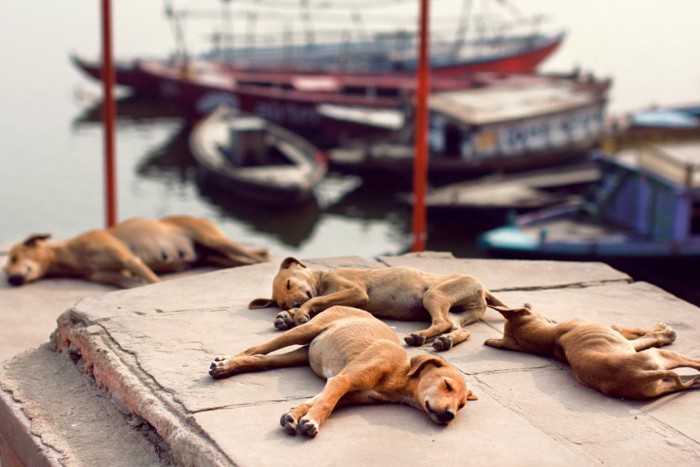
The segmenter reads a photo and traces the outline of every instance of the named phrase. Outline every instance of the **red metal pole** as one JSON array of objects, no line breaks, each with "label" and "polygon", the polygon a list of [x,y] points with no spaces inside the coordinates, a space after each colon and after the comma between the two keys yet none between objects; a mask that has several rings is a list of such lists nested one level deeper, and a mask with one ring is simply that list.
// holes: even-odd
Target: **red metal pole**
[{"label": "red metal pole", "polygon": [[416,106],[415,117],[415,143],[414,176],[413,186],[414,190],[412,240],[412,252],[424,251],[427,237],[426,226],[426,210],[425,201],[427,181],[428,157],[427,137],[428,133],[428,113],[427,104],[429,89],[430,68],[429,63],[429,33],[428,29],[429,21],[429,0],[421,0],[420,17],[420,33],[419,56],[417,71]]},{"label": "red metal pole", "polygon": [[104,169],[106,194],[106,223],[108,227],[115,225],[116,221],[116,181],[115,158],[115,142],[114,133],[116,112],[113,91],[115,76],[113,64],[112,49],[111,4],[110,0],[102,0],[102,33],[103,51],[101,73],[101,77],[103,84],[103,104],[102,115],[104,130]]}]

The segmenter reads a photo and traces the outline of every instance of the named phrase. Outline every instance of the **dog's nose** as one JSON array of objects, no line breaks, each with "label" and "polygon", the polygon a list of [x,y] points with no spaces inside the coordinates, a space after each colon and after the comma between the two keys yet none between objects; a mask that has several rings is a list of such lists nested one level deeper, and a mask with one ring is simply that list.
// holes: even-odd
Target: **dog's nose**
[{"label": "dog's nose", "polygon": [[301,306],[301,303],[298,301],[293,301],[291,304],[291,308],[297,308]]},{"label": "dog's nose", "polygon": [[7,279],[8,283],[14,286],[18,286],[24,284],[25,282],[25,277],[21,275],[9,275]]},{"label": "dog's nose", "polygon": [[441,422],[447,423],[455,418],[455,413],[450,409],[446,409],[445,411],[436,414],[438,418]]}]

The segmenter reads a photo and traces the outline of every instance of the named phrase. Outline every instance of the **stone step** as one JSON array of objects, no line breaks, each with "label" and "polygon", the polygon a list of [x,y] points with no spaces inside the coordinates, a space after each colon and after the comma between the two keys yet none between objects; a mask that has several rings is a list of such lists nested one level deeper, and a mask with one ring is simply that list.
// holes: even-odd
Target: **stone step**
[{"label": "stone step", "polygon": [[172,464],[169,448],[145,420],[129,414],[121,404],[97,386],[93,378],[81,371],[81,360],[76,356],[52,351],[47,344],[18,355],[4,363],[0,373],[0,458],[2,467],[29,466],[158,466]]}]

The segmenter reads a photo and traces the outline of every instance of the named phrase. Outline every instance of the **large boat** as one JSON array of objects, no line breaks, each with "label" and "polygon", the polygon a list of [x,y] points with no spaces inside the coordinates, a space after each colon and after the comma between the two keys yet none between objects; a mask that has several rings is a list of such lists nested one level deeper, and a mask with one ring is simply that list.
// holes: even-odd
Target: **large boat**
[{"label": "large boat", "polygon": [[480,238],[480,245],[497,256],[568,259],[591,259],[607,261],[636,260],[650,260],[675,261],[681,259],[700,260],[700,146],[695,142],[686,141],[654,144],[646,143],[635,148],[623,150],[613,156],[598,153],[601,177],[586,200],[572,204],[564,204],[519,216],[510,224],[484,233]]},{"label": "large boat", "polygon": [[[232,71],[210,62],[194,62],[184,68],[178,64],[159,62],[141,62],[137,65],[142,73],[158,83],[157,91],[159,98],[177,106],[194,121],[221,105],[227,105],[272,121],[308,136],[313,135],[315,141],[343,141],[355,136],[382,135],[403,125],[405,111],[412,103],[415,90],[415,75],[402,73],[385,74],[273,72]],[[510,75],[476,73],[464,78],[432,78],[431,83],[432,92],[486,87],[503,80],[509,80]],[[346,117],[352,112],[356,114],[351,118]],[[357,118],[357,113],[361,113],[364,118]],[[375,121],[378,114],[381,122]]]},{"label": "large boat", "polygon": [[[138,92],[148,92],[152,84],[140,74],[139,62],[201,62],[214,63],[233,70],[264,71],[354,73],[362,74],[411,72],[417,67],[418,21],[402,2],[380,0],[355,7],[327,1],[306,0],[302,2],[243,3],[224,1],[218,11],[209,11],[205,4],[193,9],[176,9],[171,2],[167,2],[165,11],[175,33],[176,51],[172,59],[147,60],[143,59],[121,60],[118,65],[116,80],[118,84],[131,87]],[[432,28],[430,47],[430,65],[433,76],[460,77],[473,72],[531,73],[560,47],[566,35],[561,31],[548,32],[544,29],[541,15],[526,16],[516,11],[517,7],[501,0],[495,1],[458,0],[462,5],[452,5],[457,9],[445,17],[436,17],[433,21],[441,26]],[[203,53],[194,53],[184,34],[183,21],[203,17],[216,28],[223,28],[213,34],[214,45]],[[100,79],[100,66],[98,62],[74,58],[73,63],[92,78]],[[295,22],[299,22],[297,32],[292,31]],[[284,12],[285,8],[300,10]],[[232,31],[249,31],[244,34]]]},{"label": "large boat", "polygon": [[[247,48],[239,48],[223,54],[234,57],[223,63],[234,69],[251,69],[255,70],[284,68],[291,71],[374,72],[380,73],[415,70],[417,64],[416,53],[418,45],[415,35],[397,34],[382,34],[372,39],[354,42],[331,42],[312,44]],[[457,49],[454,43],[440,42],[431,44],[431,72],[436,76],[459,76],[474,72],[526,73],[535,71],[539,65],[559,48],[565,37],[563,31],[552,35],[538,34],[493,37],[462,42]],[[216,60],[220,53],[209,53],[200,58]]]},{"label": "large boat", "polygon": [[313,189],[326,174],[327,166],[323,153],[314,145],[297,135],[272,123],[255,116],[245,115],[226,107],[220,107],[195,126],[190,137],[190,149],[200,169],[200,181],[210,189],[214,186],[220,190],[245,201],[272,205],[299,205],[309,200],[313,195]]},{"label": "large boat", "polygon": [[[575,161],[582,158],[598,144],[603,131],[604,115],[610,81],[574,73],[570,75],[494,75],[492,81],[483,80],[481,85],[465,89],[431,93],[428,105],[430,114],[428,175],[436,183],[457,179],[461,180],[495,172],[513,172]],[[415,150],[413,121],[409,117],[403,127],[390,136],[373,142],[363,139],[328,151],[331,164],[339,170],[369,176],[402,176],[410,180]]]}]

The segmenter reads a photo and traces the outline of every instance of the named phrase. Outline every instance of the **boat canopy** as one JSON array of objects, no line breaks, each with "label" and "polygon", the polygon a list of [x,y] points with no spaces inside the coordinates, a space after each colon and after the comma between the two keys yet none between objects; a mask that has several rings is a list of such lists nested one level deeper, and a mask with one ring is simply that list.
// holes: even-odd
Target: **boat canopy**
[{"label": "boat canopy", "polygon": [[431,95],[429,105],[431,110],[456,120],[473,125],[482,125],[510,120],[529,118],[536,116],[563,112],[590,104],[595,104],[599,99],[598,95],[592,90],[583,86],[579,83],[566,80],[554,80],[542,82],[517,82],[474,89],[443,92]]}]

